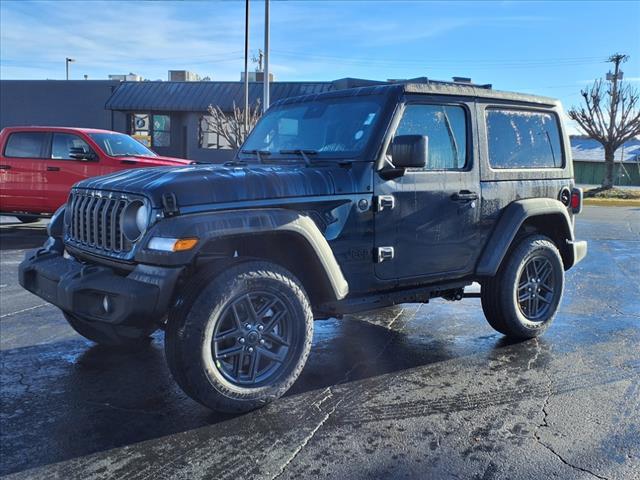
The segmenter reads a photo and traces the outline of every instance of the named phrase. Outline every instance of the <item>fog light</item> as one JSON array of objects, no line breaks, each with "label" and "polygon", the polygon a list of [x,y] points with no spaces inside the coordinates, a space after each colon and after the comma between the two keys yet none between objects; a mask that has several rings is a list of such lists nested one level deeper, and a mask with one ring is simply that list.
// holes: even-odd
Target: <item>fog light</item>
[{"label": "fog light", "polygon": [[102,306],[105,313],[111,313],[112,309],[112,303],[110,298],[108,298],[110,297],[106,295],[103,297]]}]

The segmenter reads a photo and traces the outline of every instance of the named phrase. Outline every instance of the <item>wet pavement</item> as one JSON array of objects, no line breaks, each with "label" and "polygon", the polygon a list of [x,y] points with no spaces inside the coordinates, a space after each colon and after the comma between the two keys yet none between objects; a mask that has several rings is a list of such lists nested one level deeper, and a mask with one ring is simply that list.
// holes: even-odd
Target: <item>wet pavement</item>
[{"label": "wet pavement", "polygon": [[0,237],[0,400],[0,473],[15,478],[122,478],[131,479],[268,478],[332,478],[591,479],[640,479],[640,208],[586,207],[578,223],[578,237],[589,240],[589,256],[567,275],[567,287],[561,310],[553,326],[541,339],[512,344],[491,329],[483,318],[478,298],[452,303],[438,300],[426,305],[408,304],[369,314],[316,322],[313,350],[299,380],[284,398],[263,409],[240,416],[214,414],[189,399],[175,385],[164,362],[161,333],[155,335],[151,347],[140,353],[118,353],[96,346],[73,333],[58,310],[18,287],[15,274],[24,250],[41,244],[45,235],[43,227],[2,222]]}]

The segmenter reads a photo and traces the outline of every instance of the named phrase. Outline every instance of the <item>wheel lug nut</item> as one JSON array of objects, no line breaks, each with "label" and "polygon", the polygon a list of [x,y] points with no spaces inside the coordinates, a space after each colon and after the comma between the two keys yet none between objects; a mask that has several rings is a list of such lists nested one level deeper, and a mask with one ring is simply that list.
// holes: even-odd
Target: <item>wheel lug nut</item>
[{"label": "wheel lug nut", "polygon": [[248,353],[252,353],[254,351],[253,347],[249,347],[248,351],[250,352]]},{"label": "wheel lug nut", "polygon": [[259,331],[263,331],[264,330],[264,326],[263,325],[259,325],[258,328]]},{"label": "wheel lug nut", "polygon": [[260,339],[260,342],[259,342],[262,346],[265,342],[265,340],[264,339]]},{"label": "wheel lug nut", "polygon": [[240,344],[244,344],[245,343],[245,339],[244,338],[240,338],[239,341]]},{"label": "wheel lug nut", "polygon": [[245,326],[246,329],[250,329],[251,327],[252,326],[248,323],[246,323]]}]

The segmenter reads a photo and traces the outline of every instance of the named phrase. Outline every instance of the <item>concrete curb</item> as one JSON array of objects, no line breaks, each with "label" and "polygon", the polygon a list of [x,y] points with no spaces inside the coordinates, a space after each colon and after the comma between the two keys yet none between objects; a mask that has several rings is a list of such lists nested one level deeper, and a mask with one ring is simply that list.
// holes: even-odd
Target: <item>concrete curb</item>
[{"label": "concrete curb", "polygon": [[583,201],[584,205],[603,206],[635,206],[640,207],[640,199],[627,199],[605,198],[584,198]]}]

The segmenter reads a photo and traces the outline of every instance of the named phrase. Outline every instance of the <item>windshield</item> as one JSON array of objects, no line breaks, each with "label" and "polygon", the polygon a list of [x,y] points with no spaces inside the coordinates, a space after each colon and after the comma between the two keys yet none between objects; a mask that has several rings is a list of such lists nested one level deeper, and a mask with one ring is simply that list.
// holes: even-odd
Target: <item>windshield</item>
[{"label": "windshield", "polygon": [[362,97],[329,98],[307,102],[277,106],[269,110],[256,126],[242,147],[243,153],[258,152],[263,153],[267,152],[272,155],[285,154],[301,150],[324,157],[339,156],[358,156],[367,144],[370,138],[381,111],[384,99],[382,96],[360,96]]},{"label": "windshield", "polygon": [[98,145],[104,152],[111,156],[158,156],[153,152],[139,142],[127,135],[118,133],[90,133],[89,135]]}]

